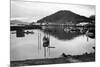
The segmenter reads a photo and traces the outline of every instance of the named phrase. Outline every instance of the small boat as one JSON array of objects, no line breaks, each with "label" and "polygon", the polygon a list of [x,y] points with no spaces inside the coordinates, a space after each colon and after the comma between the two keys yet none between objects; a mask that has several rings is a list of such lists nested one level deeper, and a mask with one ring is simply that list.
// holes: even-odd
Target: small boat
[{"label": "small boat", "polygon": [[65,28],[64,31],[67,32],[73,33],[78,32],[80,32],[80,30],[76,28]]},{"label": "small boat", "polygon": [[91,38],[95,38],[95,31],[93,30],[87,30],[85,34],[87,34],[85,35]]},{"label": "small boat", "polygon": [[34,32],[32,31],[27,31],[23,33],[30,34],[34,34]]},{"label": "small boat", "polygon": [[66,32],[70,32],[70,29],[68,28],[64,28],[65,33]]}]

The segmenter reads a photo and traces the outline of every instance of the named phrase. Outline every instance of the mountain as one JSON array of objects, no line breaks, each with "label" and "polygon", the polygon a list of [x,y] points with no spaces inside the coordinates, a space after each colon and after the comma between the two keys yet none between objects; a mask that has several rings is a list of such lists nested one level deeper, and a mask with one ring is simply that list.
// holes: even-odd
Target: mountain
[{"label": "mountain", "polygon": [[89,18],[92,20],[95,20],[95,15],[91,15]]},{"label": "mountain", "polygon": [[11,26],[16,25],[29,25],[29,23],[18,20],[12,20],[10,21],[10,25],[13,25]]},{"label": "mountain", "polygon": [[88,23],[89,20],[90,19],[84,16],[79,15],[71,11],[66,10],[62,10],[60,11],[59,11],[51,15],[45,17],[37,21],[37,23],[46,23],[46,22],[50,23],[48,22],[53,23],[75,23],[76,24],[82,22],[80,21],[84,22],[82,21],[87,21]]},{"label": "mountain", "polygon": [[95,23],[95,15],[91,15],[89,18],[94,25]]}]

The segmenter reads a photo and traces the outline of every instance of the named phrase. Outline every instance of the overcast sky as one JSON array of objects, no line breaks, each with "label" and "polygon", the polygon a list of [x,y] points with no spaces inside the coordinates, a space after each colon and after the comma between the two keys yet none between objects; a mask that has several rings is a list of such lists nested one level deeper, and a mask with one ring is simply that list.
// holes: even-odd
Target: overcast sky
[{"label": "overcast sky", "polygon": [[36,21],[44,17],[54,13],[60,10],[70,10],[78,14],[88,17],[91,15],[94,15],[95,13],[95,6],[93,5],[79,5],[65,4],[50,3],[37,2],[33,2],[35,1],[28,2],[29,0],[28,1],[26,0],[27,1],[21,0],[12,0],[11,3],[11,19],[14,20],[12,19],[17,19],[28,22]]}]

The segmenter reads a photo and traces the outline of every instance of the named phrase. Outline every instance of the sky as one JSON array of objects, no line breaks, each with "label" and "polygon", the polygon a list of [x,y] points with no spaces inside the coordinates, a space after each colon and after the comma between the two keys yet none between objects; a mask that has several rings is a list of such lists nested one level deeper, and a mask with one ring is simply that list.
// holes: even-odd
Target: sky
[{"label": "sky", "polygon": [[75,13],[88,17],[92,15],[95,15],[95,6],[93,5],[81,5],[69,4],[65,4],[51,3],[37,2],[26,0],[27,1],[23,0],[11,0],[11,20],[15,20],[16,19],[28,22],[35,22],[40,19],[44,17],[52,14],[58,11],[63,10],[70,10]]}]

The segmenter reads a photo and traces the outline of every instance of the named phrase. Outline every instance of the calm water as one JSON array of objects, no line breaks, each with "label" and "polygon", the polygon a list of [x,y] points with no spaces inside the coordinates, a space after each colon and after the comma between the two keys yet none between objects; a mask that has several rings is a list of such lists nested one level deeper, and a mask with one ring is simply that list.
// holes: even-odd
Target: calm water
[{"label": "calm water", "polygon": [[[71,55],[79,55],[84,53],[86,52],[88,53],[93,52],[95,51],[91,48],[95,45],[95,39],[92,39],[88,37],[87,36],[80,33],[74,33],[76,32],[72,33],[66,32],[62,29],[55,28],[55,30],[54,28],[52,32],[50,29],[50,45],[56,48],[51,48],[50,51],[50,55],[46,56],[49,58],[51,58],[60,57],[62,53],[64,53],[68,55],[68,54]],[[42,45],[43,41],[42,40],[44,36],[44,31],[36,30],[29,30],[28,31],[32,31],[35,33],[31,34],[25,34],[25,37],[16,37],[16,35],[15,31],[11,31],[11,52],[10,50],[11,54],[11,60],[20,60],[33,59],[37,59],[44,58],[44,49]],[[41,49],[38,49],[38,33],[42,34],[41,35]],[[24,30],[26,31],[28,30],[26,30]]]}]

